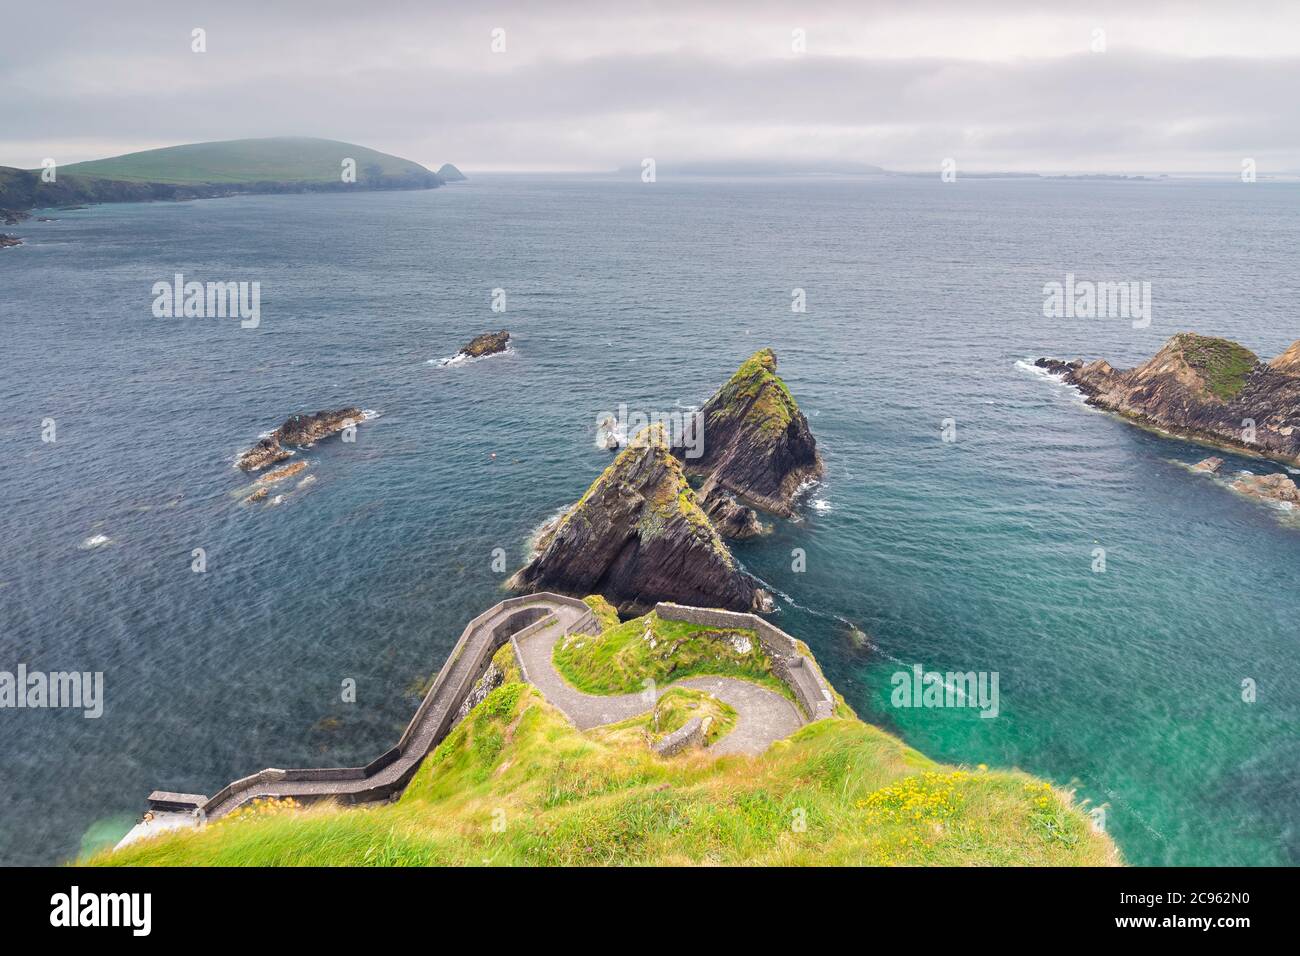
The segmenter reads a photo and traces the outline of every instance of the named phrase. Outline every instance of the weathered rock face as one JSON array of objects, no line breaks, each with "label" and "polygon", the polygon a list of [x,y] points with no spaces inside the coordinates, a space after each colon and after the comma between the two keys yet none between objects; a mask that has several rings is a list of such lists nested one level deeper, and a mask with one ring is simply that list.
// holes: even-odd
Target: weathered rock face
[{"label": "weathered rock face", "polygon": [[674,450],[689,473],[703,477],[700,494],[712,511],[715,495],[728,492],[740,502],[785,517],[792,515],[793,497],[802,483],[822,474],[822,465],[808,423],[783,381],[775,373],[778,359],[769,347],[753,354],[721,389],[702,407],[703,453],[699,458],[685,458],[683,447]]},{"label": "weathered rock face", "polygon": [[479,357],[498,353],[506,350],[509,346],[510,334],[507,330],[485,333],[477,336],[461,349],[459,353],[471,357]]},{"label": "weathered rock face", "polygon": [[1080,388],[1090,404],[1167,431],[1295,464],[1300,462],[1300,341],[1268,365],[1261,362],[1255,354],[1231,341],[1182,332],[1170,339],[1151,360],[1133,369],[1117,370],[1103,360],[1088,363],[1041,359],[1036,363]]},{"label": "weathered rock face", "polygon": [[351,407],[331,411],[324,410],[311,414],[291,416],[268,437],[261,440],[237,460],[237,466],[246,471],[255,471],[290,457],[293,453],[283,446],[301,446],[309,444],[361,422],[364,416],[360,408]]},{"label": "weathered rock face", "polygon": [[641,613],[660,600],[743,611],[771,609],[771,598],[740,568],[700,506],[677,461],[669,451],[661,425],[643,431],[615,460],[571,509],[539,538],[537,556],[510,579],[509,586],[525,591],[553,590],[581,595],[602,594],[623,613]]},{"label": "weathered rock face", "polygon": [[736,540],[745,540],[762,534],[766,531],[755,510],[736,501],[733,495],[727,492],[715,490],[706,501],[705,506],[706,513],[718,531],[723,537]]}]

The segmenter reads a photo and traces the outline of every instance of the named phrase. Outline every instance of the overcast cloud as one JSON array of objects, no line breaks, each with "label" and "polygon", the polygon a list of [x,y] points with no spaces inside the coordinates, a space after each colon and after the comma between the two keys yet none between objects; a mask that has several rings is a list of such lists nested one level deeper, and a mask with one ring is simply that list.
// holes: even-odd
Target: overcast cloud
[{"label": "overcast cloud", "polygon": [[[653,155],[661,168],[704,162],[870,163],[895,169],[932,170],[949,156],[964,170],[1238,172],[1244,157],[1256,158],[1261,174],[1300,172],[1300,2],[1040,2],[959,0],[784,4],[764,2],[450,3],[389,2],[195,3],[7,3],[0,35],[0,164],[35,168],[45,156],[64,163],[183,142],[275,135],[314,135],[360,143],[432,165],[450,160],[465,169],[626,169]],[[191,53],[191,30],[206,30],[207,53]],[[505,53],[491,52],[493,28],[505,29]],[[806,53],[791,49],[795,29],[806,31]],[[1102,30],[1106,51],[1091,50]]]}]

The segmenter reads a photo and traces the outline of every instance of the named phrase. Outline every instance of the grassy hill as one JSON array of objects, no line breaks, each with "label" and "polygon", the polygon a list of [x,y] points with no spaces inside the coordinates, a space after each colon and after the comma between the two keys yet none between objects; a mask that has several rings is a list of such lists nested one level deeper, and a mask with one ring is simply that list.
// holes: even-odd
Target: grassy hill
[{"label": "grassy hill", "polygon": [[368,171],[390,176],[413,175],[430,172],[417,163],[361,146],[327,139],[287,138],[247,139],[180,145],[68,165],[60,168],[59,173],[131,182],[147,182],[186,185],[213,183],[241,184],[259,182],[339,182],[344,158],[355,159],[359,181]]},{"label": "grassy hill", "polygon": [[[426,189],[443,185],[443,178],[417,163],[354,144],[314,138],[269,138],[193,144],[157,149],[59,167],[55,183],[42,183],[40,171],[0,167],[0,210],[21,211],[28,209],[105,202],[131,202],[212,198],[237,194],[384,189]],[[355,182],[343,182],[343,159],[356,160]]]},{"label": "grassy hill", "polygon": [[[703,750],[660,759],[646,746],[651,733],[648,716],[584,733],[577,730],[530,685],[522,683],[508,643],[494,658],[506,679],[434,750],[398,802],[350,808],[269,803],[247,806],[201,830],[168,834],[83,861],[98,865],[603,865],[607,864],[940,865],[1112,865],[1120,860],[1110,839],[1096,832],[1069,794],[1025,774],[939,765],[880,729],[861,723],[840,700],[836,717],[810,724],[758,757],[711,757]],[[684,721],[689,710],[710,703],[670,690],[667,713],[682,711],[669,727]],[[730,717],[714,703],[713,717],[725,728]]]}]

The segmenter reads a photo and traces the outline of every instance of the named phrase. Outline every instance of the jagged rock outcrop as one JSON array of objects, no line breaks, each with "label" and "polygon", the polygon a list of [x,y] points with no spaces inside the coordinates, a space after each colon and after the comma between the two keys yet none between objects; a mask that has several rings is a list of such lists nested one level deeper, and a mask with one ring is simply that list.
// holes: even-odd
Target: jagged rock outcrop
[{"label": "jagged rock outcrop", "polygon": [[1137,423],[1153,426],[1169,432],[1289,463],[1300,462],[1300,341],[1267,365],[1245,347],[1229,340],[1181,332],[1170,339],[1151,360],[1130,370],[1117,370],[1104,360],[1088,363],[1041,359],[1034,363],[1080,388],[1090,404],[1119,414]]},{"label": "jagged rock outcrop", "polygon": [[1290,477],[1279,472],[1265,475],[1243,474],[1231,483],[1232,489],[1240,493],[1266,501],[1291,506],[1300,505],[1300,489]]},{"label": "jagged rock outcrop", "polygon": [[571,508],[538,538],[536,557],[510,579],[509,587],[526,591],[552,590],[581,595],[602,594],[623,613],[640,613],[661,600],[742,611],[771,609],[771,599],[738,565],[691,491],[678,460],[670,453],[663,426],[653,426],[641,432]]},{"label": "jagged rock outcrop", "polygon": [[[732,377],[701,409],[702,453],[698,458],[687,457],[685,446],[674,449],[687,472],[704,479],[698,493],[709,511],[726,514],[730,507],[716,499],[729,495],[741,504],[786,517],[793,515],[793,498],[802,484],[821,475],[823,468],[808,423],[784,382],[776,374],[777,360],[772,348],[763,348],[749,357]],[[738,526],[752,529],[757,520],[743,517]]]},{"label": "jagged rock outcrop", "polygon": [[495,332],[484,333],[473,338],[470,342],[460,349],[458,354],[474,358],[503,352],[509,347],[510,335],[508,331],[502,330]]},{"label": "jagged rock outcrop", "polygon": [[717,530],[723,537],[736,540],[743,540],[759,536],[766,531],[754,509],[737,502],[734,496],[728,492],[715,490],[705,503],[705,511]]},{"label": "jagged rock outcrop", "polygon": [[301,446],[309,444],[363,421],[364,415],[361,409],[352,407],[335,410],[324,410],[309,414],[291,416],[269,436],[261,440],[237,460],[237,466],[246,471],[255,471],[290,457],[294,453],[283,446]]}]

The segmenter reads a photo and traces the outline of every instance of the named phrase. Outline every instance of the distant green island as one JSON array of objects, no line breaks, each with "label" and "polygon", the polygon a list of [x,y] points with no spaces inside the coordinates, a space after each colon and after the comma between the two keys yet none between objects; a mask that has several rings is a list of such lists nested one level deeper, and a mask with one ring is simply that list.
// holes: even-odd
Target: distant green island
[{"label": "distant green island", "polygon": [[179,145],[57,167],[53,183],[44,181],[42,171],[0,167],[0,210],[15,213],[34,208],[72,205],[82,203],[209,198],[241,194],[384,189],[426,189],[467,178],[449,163],[442,168],[455,175],[440,175],[415,162],[355,144],[319,138],[283,137],[235,140]]}]

